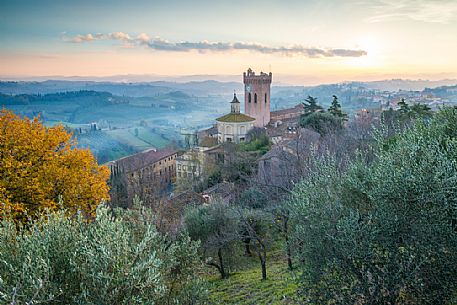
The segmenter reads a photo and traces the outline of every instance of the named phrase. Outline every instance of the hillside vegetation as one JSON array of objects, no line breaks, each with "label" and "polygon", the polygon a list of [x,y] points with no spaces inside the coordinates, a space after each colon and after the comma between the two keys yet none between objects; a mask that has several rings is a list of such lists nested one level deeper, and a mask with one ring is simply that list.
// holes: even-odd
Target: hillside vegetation
[{"label": "hillside vegetation", "polygon": [[[345,122],[345,114],[335,95],[332,105],[326,110],[309,98],[295,139],[272,147],[263,130],[252,130],[243,145],[228,143],[220,147],[224,154],[223,162],[212,164],[211,172],[201,178],[205,181],[189,184],[188,193],[208,185],[225,187],[206,204],[191,201],[175,206],[172,199],[145,205],[135,198],[132,209],[122,210],[101,204],[93,217],[65,207],[72,194],[63,199],[49,189],[43,190],[35,182],[33,172],[23,171],[13,177],[19,182],[60,200],[52,210],[39,209],[47,206],[47,197],[32,197],[24,207],[23,218],[19,219],[4,207],[10,197],[1,198],[0,251],[0,300],[5,303],[26,304],[37,302],[48,304],[335,304],[382,304],[389,305],[412,304],[438,304],[451,305],[457,303],[457,172],[457,108],[446,107],[435,113],[425,106],[402,101],[398,110],[389,109],[367,123],[368,118]],[[23,190],[14,184],[1,184],[0,195],[8,193],[17,198],[24,198]],[[12,140],[6,141],[1,136],[1,155],[16,156]],[[38,140],[33,147],[40,147],[46,140]],[[96,193],[87,202],[99,201]],[[63,158],[63,168],[72,162]],[[38,208],[40,215],[32,214]]]}]

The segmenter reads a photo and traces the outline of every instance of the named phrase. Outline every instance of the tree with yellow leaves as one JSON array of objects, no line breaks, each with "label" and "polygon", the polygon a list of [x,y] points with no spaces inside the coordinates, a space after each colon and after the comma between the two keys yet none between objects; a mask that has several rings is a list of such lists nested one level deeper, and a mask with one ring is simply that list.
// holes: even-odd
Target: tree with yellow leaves
[{"label": "tree with yellow leaves", "polygon": [[104,166],[99,166],[96,160],[89,150],[76,148],[76,142],[63,126],[49,127],[44,126],[38,118],[31,119],[19,117],[12,112],[4,109],[0,112],[0,209],[7,211],[16,219],[23,220],[28,216],[36,217],[46,209],[53,211],[60,209],[59,202],[62,202],[64,208],[71,213],[81,211],[88,216],[94,215],[97,207],[101,201],[109,199],[107,180],[109,176],[109,170]]}]

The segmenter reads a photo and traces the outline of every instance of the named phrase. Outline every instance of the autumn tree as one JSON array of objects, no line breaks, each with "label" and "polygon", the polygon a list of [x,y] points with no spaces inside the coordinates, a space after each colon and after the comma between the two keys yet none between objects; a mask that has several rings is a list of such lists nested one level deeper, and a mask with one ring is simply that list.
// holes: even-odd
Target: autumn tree
[{"label": "autumn tree", "polygon": [[96,208],[102,200],[109,199],[107,181],[110,172],[106,167],[98,165],[96,160],[89,150],[76,148],[76,143],[71,134],[65,131],[64,126],[47,127],[37,118],[32,119],[22,118],[7,110],[1,110],[0,115],[0,205],[1,209],[9,212],[12,217],[24,220],[28,215],[35,217],[42,213],[45,209],[54,210],[60,209],[62,205],[70,214],[80,210],[86,215],[94,215]]}]

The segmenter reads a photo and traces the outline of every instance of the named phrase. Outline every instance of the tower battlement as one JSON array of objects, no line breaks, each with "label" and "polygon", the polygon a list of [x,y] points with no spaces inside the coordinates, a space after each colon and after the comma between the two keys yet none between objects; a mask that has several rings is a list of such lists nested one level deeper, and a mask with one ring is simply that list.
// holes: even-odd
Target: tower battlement
[{"label": "tower battlement", "polygon": [[271,72],[267,74],[267,73],[262,72],[261,71],[259,75],[256,75],[255,72],[250,69],[248,69],[246,73],[245,71],[243,74],[243,81],[245,84],[248,83],[264,83],[271,84],[272,80],[272,74]]}]

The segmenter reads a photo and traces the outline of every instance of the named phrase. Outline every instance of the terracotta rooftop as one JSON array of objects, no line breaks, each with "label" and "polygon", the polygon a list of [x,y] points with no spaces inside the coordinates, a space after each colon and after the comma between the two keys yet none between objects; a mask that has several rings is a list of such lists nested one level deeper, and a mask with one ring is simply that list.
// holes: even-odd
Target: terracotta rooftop
[{"label": "terracotta rooftop", "polygon": [[151,164],[155,163],[172,155],[177,153],[177,150],[173,149],[165,149],[157,150],[151,149],[132,155],[114,161],[112,162],[116,164],[123,168],[124,172],[129,173],[127,172],[132,172],[145,167]]},{"label": "terracotta rooftop", "polygon": [[303,106],[302,104],[299,104],[292,108],[283,109],[274,111],[271,111],[271,116],[281,115],[290,114],[288,113],[293,113],[302,112],[304,107]]}]

